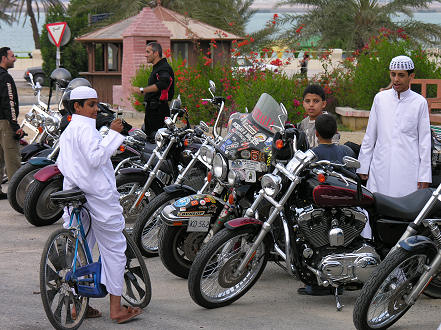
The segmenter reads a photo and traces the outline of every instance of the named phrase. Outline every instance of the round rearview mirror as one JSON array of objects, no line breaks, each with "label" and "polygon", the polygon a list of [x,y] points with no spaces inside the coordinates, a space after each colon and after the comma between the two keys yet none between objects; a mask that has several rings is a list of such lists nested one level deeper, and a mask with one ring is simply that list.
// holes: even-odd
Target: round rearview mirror
[{"label": "round rearview mirror", "polygon": [[214,93],[216,89],[216,87],[215,83],[211,80],[210,79],[209,83],[211,91]]},{"label": "round rearview mirror", "polygon": [[209,128],[207,124],[203,121],[200,121],[199,126],[200,124],[201,129],[206,132],[209,132]]}]

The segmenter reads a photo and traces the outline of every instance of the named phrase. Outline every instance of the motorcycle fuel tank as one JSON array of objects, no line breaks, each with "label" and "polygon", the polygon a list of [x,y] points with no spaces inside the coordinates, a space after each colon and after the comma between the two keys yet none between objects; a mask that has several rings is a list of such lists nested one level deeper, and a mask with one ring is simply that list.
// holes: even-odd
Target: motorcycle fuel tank
[{"label": "motorcycle fuel tank", "polygon": [[348,184],[337,178],[328,176],[324,183],[320,183],[315,179],[309,179],[308,182],[312,191],[314,203],[321,207],[333,207],[356,206],[366,207],[372,205],[374,202],[374,198],[371,192],[370,192],[364,187],[362,187],[362,197],[359,201],[357,198],[357,185],[352,182],[348,182]]}]

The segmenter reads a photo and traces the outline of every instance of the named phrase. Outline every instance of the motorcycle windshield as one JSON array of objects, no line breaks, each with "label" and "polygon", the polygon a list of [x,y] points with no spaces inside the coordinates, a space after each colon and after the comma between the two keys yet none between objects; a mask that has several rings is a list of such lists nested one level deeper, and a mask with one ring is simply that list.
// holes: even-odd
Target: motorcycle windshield
[{"label": "motorcycle windshield", "polygon": [[251,113],[236,113],[231,115],[228,124],[227,134],[224,139],[220,142],[218,146],[220,150],[224,151],[229,159],[249,159],[257,161],[264,161],[267,157],[261,153],[269,154],[271,150],[272,138],[278,129],[277,127],[283,126],[287,118],[287,114],[282,109],[275,99],[266,93],[263,92]]}]

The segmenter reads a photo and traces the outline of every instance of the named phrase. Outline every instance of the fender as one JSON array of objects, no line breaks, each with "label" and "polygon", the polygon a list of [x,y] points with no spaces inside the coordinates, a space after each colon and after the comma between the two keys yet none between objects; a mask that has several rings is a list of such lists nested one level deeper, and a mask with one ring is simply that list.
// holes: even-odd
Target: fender
[{"label": "fender", "polygon": [[34,174],[34,178],[39,181],[41,182],[45,182],[49,180],[58,176],[62,176],[61,172],[55,164],[51,165],[49,165],[44,167]]},{"label": "fender", "polygon": [[240,229],[246,227],[255,227],[257,228],[262,226],[263,222],[254,218],[251,218],[243,217],[241,218],[237,218],[229,221],[225,223],[225,227],[229,230],[235,230]]},{"label": "fender", "polygon": [[425,250],[429,249],[435,252],[435,254],[438,250],[438,249],[434,242],[430,239],[424,236],[416,235],[418,236],[413,236],[406,238],[406,239],[399,242],[400,247],[407,251],[414,251],[423,249]]},{"label": "fender", "polygon": [[131,168],[123,168],[119,170],[119,174],[142,174],[147,175],[147,173],[141,168],[135,168],[129,167]]},{"label": "fender", "polygon": [[32,143],[22,148],[20,151],[21,158],[22,162],[25,162],[35,155],[43,150],[48,148],[48,147],[40,143]]},{"label": "fender", "polygon": [[29,159],[28,162],[29,163],[36,166],[45,166],[55,164],[55,161],[49,159],[45,157],[36,157]]},{"label": "fender", "polygon": [[178,191],[182,191],[188,193],[188,195],[196,194],[197,192],[194,188],[187,185],[179,184],[171,184],[173,185],[166,186],[164,187],[164,191],[170,194]]}]

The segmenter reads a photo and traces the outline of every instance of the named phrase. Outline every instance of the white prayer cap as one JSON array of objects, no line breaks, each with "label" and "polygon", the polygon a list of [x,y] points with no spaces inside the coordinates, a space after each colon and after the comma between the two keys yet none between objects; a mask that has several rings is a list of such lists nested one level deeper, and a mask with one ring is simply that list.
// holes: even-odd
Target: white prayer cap
[{"label": "white prayer cap", "polygon": [[87,86],[81,86],[74,88],[70,93],[70,100],[78,100],[87,99],[98,98],[96,90]]},{"label": "white prayer cap", "polygon": [[414,68],[414,64],[411,58],[407,56],[401,55],[396,57],[395,57],[391,60],[389,68],[391,70],[413,70]]}]

